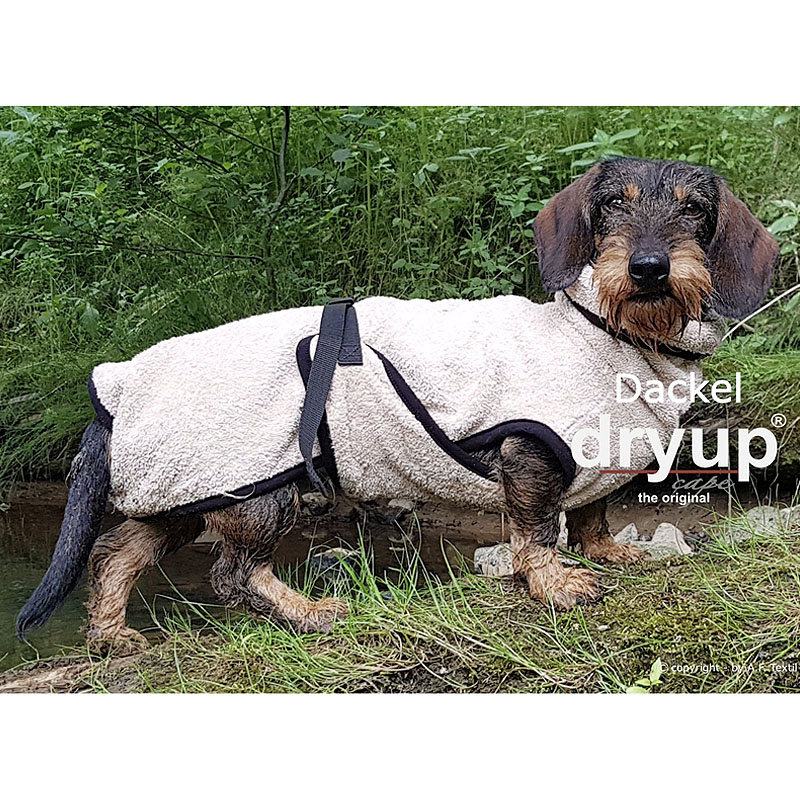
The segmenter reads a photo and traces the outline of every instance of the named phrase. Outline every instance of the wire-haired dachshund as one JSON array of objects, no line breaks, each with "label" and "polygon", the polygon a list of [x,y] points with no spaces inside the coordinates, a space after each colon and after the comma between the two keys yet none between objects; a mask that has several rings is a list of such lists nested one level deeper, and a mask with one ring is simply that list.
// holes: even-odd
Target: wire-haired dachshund
[{"label": "wire-haired dachshund", "polygon": [[[778,252],[775,240],[719,177],[706,168],[686,163],[620,158],[595,165],[549,201],[535,219],[535,236],[543,287],[553,293],[572,287],[590,264],[601,317],[609,336],[624,336],[635,347],[658,352],[659,343],[679,337],[686,325],[714,314],[739,319],[756,309],[767,293]],[[94,422],[87,430],[73,466],[71,488],[62,531],[50,569],[19,616],[18,633],[44,622],[77,582],[86,564],[89,572],[88,638],[99,645],[142,640],[140,634],[126,626],[126,604],[137,577],[164,555],[195,539],[204,526],[221,537],[219,557],[211,573],[212,584],[223,603],[282,618],[299,631],[326,631],[348,612],[346,604],[336,599],[310,600],[283,584],[272,571],[272,557],[279,540],[292,528],[299,503],[295,484],[191,518],[130,520],[97,537],[109,487],[109,432]],[[598,601],[602,590],[593,570],[563,566],[555,550],[566,487],[564,473],[552,451],[538,439],[515,433],[479,454],[494,469],[511,523],[515,571],[527,581],[531,597],[563,609]],[[622,563],[642,556],[634,546],[616,544],[608,532],[604,498],[567,511],[569,542],[592,560]]]}]

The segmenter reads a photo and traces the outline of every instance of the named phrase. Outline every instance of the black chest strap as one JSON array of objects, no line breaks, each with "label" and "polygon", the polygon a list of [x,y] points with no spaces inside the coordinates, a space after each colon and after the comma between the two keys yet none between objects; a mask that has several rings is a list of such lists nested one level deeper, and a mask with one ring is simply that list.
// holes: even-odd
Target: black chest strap
[{"label": "black chest strap", "polygon": [[318,435],[331,385],[334,372],[337,364],[344,366],[361,365],[363,361],[357,319],[352,297],[330,301],[323,309],[318,340],[306,388],[306,392],[300,420],[299,437],[299,446],[310,481],[317,490],[328,496],[329,492],[313,465],[313,447]]}]

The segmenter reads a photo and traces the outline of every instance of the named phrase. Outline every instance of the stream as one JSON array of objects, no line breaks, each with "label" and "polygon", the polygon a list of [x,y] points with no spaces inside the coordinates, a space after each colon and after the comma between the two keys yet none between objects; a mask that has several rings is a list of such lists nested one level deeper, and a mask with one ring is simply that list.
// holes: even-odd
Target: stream
[{"label": "stream", "polygon": [[[30,633],[30,645],[17,640],[13,632],[16,615],[41,578],[48,565],[60,528],[66,496],[65,485],[56,483],[17,484],[5,511],[0,512],[0,672],[38,657],[55,656],[65,648],[84,643],[81,628],[85,623],[85,579],[43,628]],[[128,610],[128,624],[156,637],[158,629],[152,616],[161,619],[183,598],[213,607],[218,604],[208,581],[208,572],[215,559],[214,543],[201,536],[199,541],[165,557],[158,566],[142,576],[132,594]],[[317,552],[336,546],[352,547],[358,542],[359,521],[368,531],[376,571],[385,571],[397,566],[408,545],[396,524],[387,523],[376,506],[377,521],[348,506],[342,512],[338,508],[322,517],[301,517],[294,530],[281,542],[276,554],[277,564],[296,564],[307,560],[310,551]],[[470,564],[475,547],[508,540],[507,526],[499,515],[469,512],[449,507],[426,505],[414,522],[416,533],[412,538],[428,571],[446,578],[451,565],[463,557]],[[720,492],[713,494],[710,506],[649,506],[619,499],[609,507],[608,517],[612,533],[635,521],[640,531],[652,532],[660,522],[672,522],[685,532],[699,531],[702,525],[713,521],[714,513],[726,513],[728,499]],[[111,514],[104,519],[103,530],[121,522],[123,517]]]}]

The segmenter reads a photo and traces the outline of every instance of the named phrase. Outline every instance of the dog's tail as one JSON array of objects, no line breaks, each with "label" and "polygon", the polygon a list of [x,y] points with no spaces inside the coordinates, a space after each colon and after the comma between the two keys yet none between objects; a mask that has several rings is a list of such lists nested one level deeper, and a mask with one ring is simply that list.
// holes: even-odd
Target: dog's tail
[{"label": "dog's tail", "polygon": [[61,530],[50,565],[41,582],[19,613],[16,623],[17,636],[23,640],[26,632],[45,623],[52,613],[57,610],[78,582],[87,564],[92,546],[98,536],[109,492],[110,476],[108,457],[109,431],[95,419],[84,432],[80,449],[71,466],[69,494]]}]

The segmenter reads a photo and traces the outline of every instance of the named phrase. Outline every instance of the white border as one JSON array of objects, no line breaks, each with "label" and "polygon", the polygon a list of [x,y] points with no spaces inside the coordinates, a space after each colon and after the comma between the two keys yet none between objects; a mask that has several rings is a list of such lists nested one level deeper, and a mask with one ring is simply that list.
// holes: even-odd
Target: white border
[{"label": "white border", "polygon": [[[266,3],[106,2],[11,4],[4,11],[0,101],[9,104],[494,104],[783,104],[797,101],[795,11],[771,6],[617,3],[406,2],[399,4],[306,2],[284,7]],[[663,796],[677,781],[692,797],[709,788],[715,796],[773,793],[794,760],[794,737],[784,734],[794,711],[789,697],[410,697],[14,697],[0,696],[4,788],[9,797],[48,790],[120,796],[235,796],[245,789],[267,796],[340,795],[405,797],[461,794],[493,796],[504,790],[528,797],[547,792]]]},{"label": "white border", "polygon": [[344,4],[306,0],[302,3],[208,2],[163,2],[112,3],[102,0],[48,3],[13,3],[4,9],[0,101],[9,104],[397,104],[517,104],[521,105],[614,104],[786,104],[798,98],[796,75],[796,10],[769,6],[704,4],[679,0],[670,3],[612,2],[430,2],[377,3],[360,0]]},{"label": "white border", "polygon": [[310,696],[262,696],[145,697],[0,696],[3,721],[0,744],[4,765],[3,781],[5,796],[44,796],[48,790],[67,796],[225,798],[247,795],[282,798],[331,797],[409,798],[594,796],[674,798],[676,790],[689,797],[772,796],[794,784],[794,737],[789,735],[793,709],[791,698],[654,696]]}]

